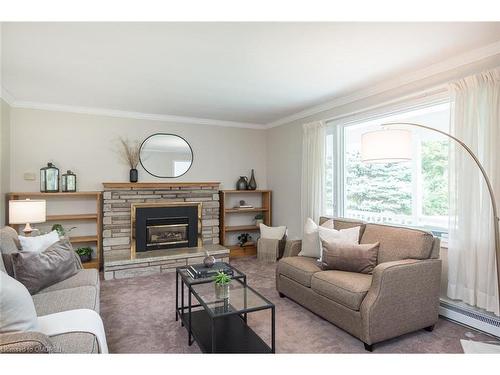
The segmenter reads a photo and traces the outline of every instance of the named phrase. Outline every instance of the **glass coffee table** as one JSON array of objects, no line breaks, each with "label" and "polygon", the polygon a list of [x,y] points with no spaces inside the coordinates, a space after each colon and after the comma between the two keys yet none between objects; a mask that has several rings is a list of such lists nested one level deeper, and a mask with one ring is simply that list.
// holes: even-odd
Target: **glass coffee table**
[{"label": "glass coffee table", "polygon": [[[214,353],[275,353],[275,305],[246,284],[246,276],[234,267],[228,264],[234,273],[232,282],[230,284],[228,298],[216,299],[213,278],[194,279],[186,271],[187,266],[176,268],[176,320],[180,319],[182,324],[188,330],[188,345],[192,345],[194,338],[203,352]],[[269,345],[253,331],[247,324],[247,314],[268,309],[271,313],[271,342]],[[187,290],[187,304],[184,303],[185,286]],[[193,304],[192,295],[197,303]],[[179,294],[181,298],[179,306]]]}]

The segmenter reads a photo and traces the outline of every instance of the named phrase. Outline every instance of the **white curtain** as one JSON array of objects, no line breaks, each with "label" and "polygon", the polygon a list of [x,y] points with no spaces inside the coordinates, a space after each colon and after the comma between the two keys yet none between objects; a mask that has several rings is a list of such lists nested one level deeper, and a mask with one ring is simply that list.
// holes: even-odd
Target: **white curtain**
[{"label": "white curtain", "polygon": [[[447,293],[450,298],[460,300],[499,315],[498,291],[496,261],[494,241],[494,227],[491,201],[486,185],[478,168],[460,145],[452,145],[450,153],[450,223],[448,261],[448,284]],[[500,200],[500,68],[472,76],[450,84],[453,100],[451,133],[469,146],[478,157],[490,178],[496,197]]]},{"label": "white curtain", "polygon": [[326,132],[326,127],[324,123],[320,121],[303,125],[302,169],[301,198],[302,225],[309,216],[318,223],[323,207],[323,195],[325,172],[325,154]]}]

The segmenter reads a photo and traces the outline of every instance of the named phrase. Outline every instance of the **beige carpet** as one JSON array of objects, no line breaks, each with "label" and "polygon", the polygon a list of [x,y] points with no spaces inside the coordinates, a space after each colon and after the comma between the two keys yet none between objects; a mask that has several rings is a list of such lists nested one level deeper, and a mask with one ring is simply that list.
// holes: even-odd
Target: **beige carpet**
[{"label": "beige carpet", "polygon": [[[101,312],[104,322],[110,353],[200,353],[196,343],[189,347],[187,343],[187,331],[175,319],[175,273],[102,282],[101,297]],[[274,273],[275,265],[260,262],[255,258],[245,258],[233,261],[234,265],[247,274],[249,284],[276,304],[276,345],[278,353],[366,353],[360,341],[316,315],[290,300],[286,298],[280,299],[275,289]],[[463,353],[460,339],[495,343],[491,337],[443,319],[440,319],[433,332],[419,331],[375,345],[374,353]],[[248,320],[251,327],[268,342],[270,335],[270,313],[266,311],[249,314]]]}]

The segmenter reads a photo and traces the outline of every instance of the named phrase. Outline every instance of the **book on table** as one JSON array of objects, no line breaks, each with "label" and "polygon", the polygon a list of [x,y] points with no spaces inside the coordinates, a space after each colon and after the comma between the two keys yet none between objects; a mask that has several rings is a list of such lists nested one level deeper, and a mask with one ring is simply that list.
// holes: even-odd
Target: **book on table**
[{"label": "book on table", "polygon": [[233,270],[227,263],[223,262],[217,262],[211,267],[207,267],[202,264],[193,265],[189,266],[186,270],[189,275],[194,279],[214,277],[219,272],[223,272],[229,276],[233,276],[234,274]]}]

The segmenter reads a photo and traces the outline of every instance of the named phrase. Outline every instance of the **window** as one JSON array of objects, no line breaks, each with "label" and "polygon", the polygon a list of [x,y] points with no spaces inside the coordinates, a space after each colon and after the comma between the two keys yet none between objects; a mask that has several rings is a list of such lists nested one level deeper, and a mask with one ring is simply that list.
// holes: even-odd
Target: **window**
[{"label": "window", "polygon": [[447,232],[448,224],[448,156],[449,138],[426,129],[411,127],[405,127],[412,131],[413,139],[412,161],[402,163],[371,164],[362,162],[360,156],[361,135],[368,131],[379,129],[381,124],[389,122],[408,122],[426,125],[448,132],[450,120],[450,103],[441,103],[427,106],[423,108],[404,111],[394,115],[383,116],[349,124],[331,126],[326,138],[325,214],[336,215],[368,221],[425,228],[441,235]]}]

